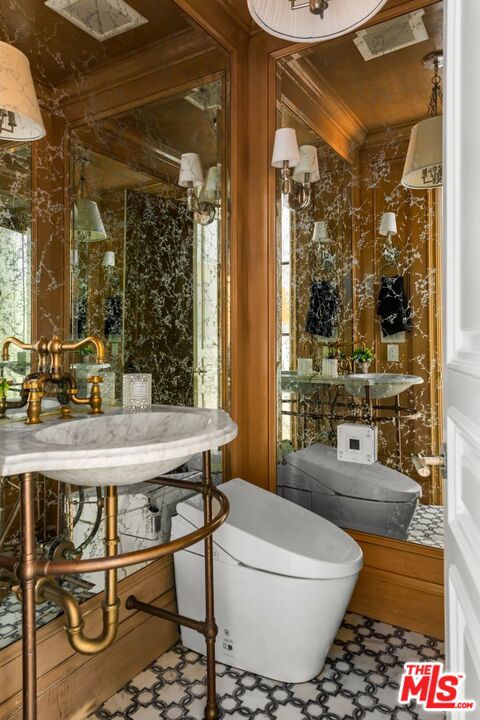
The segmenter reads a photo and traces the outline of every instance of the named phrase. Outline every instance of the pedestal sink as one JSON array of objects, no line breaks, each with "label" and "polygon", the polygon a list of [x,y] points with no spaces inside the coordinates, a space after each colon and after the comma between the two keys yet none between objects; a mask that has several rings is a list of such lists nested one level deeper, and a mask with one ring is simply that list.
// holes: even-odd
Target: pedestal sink
[{"label": "pedestal sink", "polygon": [[[201,622],[130,596],[125,607],[196,629],[205,636],[207,661],[207,717],[218,717],[215,664],[214,571],[212,534],[228,516],[228,499],[213,484],[211,468],[211,451],[233,440],[237,433],[237,426],[224,411],[155,406],[148,412],[109,411],[104,415],[77,419],[48,421],[42,429],[11,423],[0,427],[0,476],[19,475],[21,538],[18,558],[0,553],[0,569],[19,578],[22,596],[23,719],[33,720],[37,718],[36,605],[40,602],[52,602],[64,611],[66,636],[74,651],[88,655],[95,655],[109,648],[117,637],[120,615],[117,569],[155,560],[196,544],[201,540],[205,540],[205,617]],[[195,454],[203,453],[203,477],[201,482],[161,477],[159,484],[200,491],[204,501],[204,524],[186,535],[162,544],[118,554],[118,500],[115,485],[124,485],[153,479],[174,469]],[[65,483],[102,486],[106,556],[97,558],[79,559],[74,548],[53,558],[37,553],[35,530],[35,472]],[[100,633],[94,637],[87,634],[81,610],[75,597],[56,581],[59,576],[105,571],[105,590]],[[214,498],[218,504],[218,511],[213,505]]]},{"label": "pedestal sink", "polygon": [[414,385],[418,385],[423,383],[423,378],[419,376],[402,374],[384,373],[360,374],[352,374],[343,376],[343,383],[347,392],[354,397],[360,397],[365,399],[366,395],[365,387],[368,386],[370,390],[370,397],[373,399],[385,399],[397,396]]},{"label": "pedestal sink", "polygon": [[39,430],[24,426],[5,426],[0,434],[0,477],[35,470],[55,480],[85,486],[125,485],[149,480],[173,470],[197,453],[216,448],[233,440],[237,433],[237,426],[224,411],[164,406],[154,406],[149,412],[130,412],[115,410],[98,417],[85,416],[71,421],[51,421]]}]

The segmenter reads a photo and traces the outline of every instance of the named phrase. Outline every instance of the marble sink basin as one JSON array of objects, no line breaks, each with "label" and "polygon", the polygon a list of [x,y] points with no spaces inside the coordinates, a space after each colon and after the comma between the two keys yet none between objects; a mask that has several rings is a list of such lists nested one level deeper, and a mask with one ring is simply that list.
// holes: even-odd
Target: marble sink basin
[{"label": "marble sink basin", "polygon": [[339,385],[343,384],[342,378],[327,378],[317,374],[301,375],[294,371],[282,371],[281,376],[281,388],[283,392],[298,393],[305,395],[310,395],[317,391],[321,385]]},{"label": "marble sink basin", "polygon": [[397,396],[414,385],[418,385],[423,383],[423,378],[413,375],[386,373],[380,373],[362,374],[352,374],[343,376],[343,383],[347,392],[354,397],[360,397],[365,399],[366,395],[365,385],[370,388],[370,397],[373,399],[385,399]]},{"label": "marble sink basin", "polygon": [[77,420],[48,422],[39,430],[26,426],[14,429],[13,425],[0,430],[0,475],[4,476],[29,471],[40,472],[54,480],[84,486],[125,485],[146,481],[173,470],[197,453],[218,448],[234,439],[237,433],[237,426],[226,413],[220,410],[209,410],[163,406],[155,406],[147,412],[130,412],[114,410],[97,417],[82,417]]}]

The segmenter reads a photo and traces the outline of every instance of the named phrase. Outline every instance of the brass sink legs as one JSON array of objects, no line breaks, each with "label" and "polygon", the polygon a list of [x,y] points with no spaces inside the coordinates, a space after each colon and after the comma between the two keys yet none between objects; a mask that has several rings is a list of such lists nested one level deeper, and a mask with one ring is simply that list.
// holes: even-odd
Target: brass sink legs
[{"label": "brass sink legs", "polygon": [[36,720],[37,714],[36,691],[37,682],[36,673],[36,609],[35,586],[36,544],[34,510],[34,498],[33,489],[34,477],[33,473],[26,473],[19,476],[21,499],[21,532],[22,536],[20,561],[17,568],[22,594],[22,645],[23,667],[23,720]]},{"label": "brass sink legs", "polygon": [[[192,619],[139,601],[134,596],[130,596],[126,602],[127,609],[141,611],[168,621],[191,628],[204,635],[206,644],[207,670],[207,699],[204,720],[217,720],[219,714],[216,693],[216,671],[215,646],[218,629],[215,621],[214,606],[213,538],[211,532],[204,540],[205,552],[205,598],[206,616],[204,622]],[[210,526],[213,514],[212,497],[211,452],[203,452],[203,480],[201,489],[204,499],[204,527]]]},{"label": "brass sink legs", "polygon": [[[216,696],[215,645],[217,630],[214,613],[213,558],[213,532],[220,527],[228,515],[229,505],[227,497],[212,484],[210,451],[203,454],[204,477],[202,483],[166,478],[151,482],[158,485],[201,491],[204,499],[204,525],[184,536],[161,545],[118,555],[116,533],[117,500],[115,488],[108,488],[106,500],[106,528],[107,552],[105,557],[84,559],[41,559],[36,557],[34,502],[34,473],[20,474],[21,551],[19,559],[0,553],[0,567],[19,580],[22,597],[23,720],[37,720],[36,693],[37,688],[36,647],[36,594],[41,599],[50,593],[53,601],[65,600],[65,615],[70,644],[82,653],[100,652],[113,642],[118,621],[118,602],[116,580],[117,569],[155,560],[182,550],[204,540],[205,544],[205,578],[206,616],[204,621],[194,620],[160,608],[140,602],[133,597],[128,598],[126,608],[139,610],[194,629],[204,635],[207,648],[207,701],[204,720],[218,720],[218,709]],[[88,639],[84,635],[80,608],[77,613],[64,590],[49,580],[54,577],[100,571],[107,572],[107,585],[104,606],[104,627],[99,638]],[[218,510],[213,518],[213,497],[218,503]]]},{"label": "brass sink legs", "polygon": [[[215,621],[214,608],[214,585],[213,562],[213,537],[210,533],[205,539],[205,602],[206,610],[205,633],[207,660],[207,700],[205,716],[205,720],[218,720],[218,708],[216,696],[215,646],[218,629]],[[209,525],[212,519],[212,496],[210,491],[212,483],[211,470],[211,453],[206,451],[203,455],[203,468],[204,480],[203,484],[204,502],[204,524]]]}]

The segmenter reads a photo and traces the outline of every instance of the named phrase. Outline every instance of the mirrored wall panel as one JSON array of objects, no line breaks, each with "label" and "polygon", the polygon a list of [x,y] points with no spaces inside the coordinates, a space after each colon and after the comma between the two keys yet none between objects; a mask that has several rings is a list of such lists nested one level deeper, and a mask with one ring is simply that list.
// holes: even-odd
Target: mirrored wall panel
[{"label": "mirrored wall panel", "polygon": [[[93,335],[101,339],[107,351],[101,364],[92,345],[63,353],[62,368],[74,376],[80,398],[89,395],[91,376],[100,375],[104,408],[120,407],[127,396],[135,401],[134,375],[142,377],[154,403],[206,408],[228,408],[228,216],[229,156],[226,129],[229,123],[229,59],[226,52],[170,0],[140,2],[148,23],[101,43],[39,2],[2,8],[0,28],[30,59],[47,131],[46,138],[34,144],[0,143],[0,342],[13,335],[26,345],[56,336],[73,344]],[[43,558],[103,556],[105,551],[104,500],[100,491],[64,485],[38,476],[35,503],[37,549]],[[119,489],[119,553],[146,548],[170,540],[171,518],[185,491],[144,483]],[[0,361],[0,423],[24,423],[26,413],[20,390],[25,377],[38,370],[38,354],[11,343],[5,360]],[[18,477],[0,477],[0,553],[19,554],[19,500]],[[15,578],[2,570],[0,574],[0,650],[21,638],[21,618]],[[104,589],[105,577],[99,574],[69,577],[66,587],[81,603]],[[42,417],[57,417],[69,404],[63,387],[47,383],[42,401]],[[198,479],[202,460],[196,456],[175,471],[178,476]],[[37,625],[43,626],[60,613],[52,603],[37,606]],[[220,483],[228,458],[216,453],[213,459],[214,480]],[[47,51],[44,39],[29,31],[36,26],[50,29]],[[72,417],[89,410],[70,405]]]},{"label": "mirrored wall panel", "polygon": [[[441,201],[442,2],[391,21],[314,47],[278,63],[278,128],[293,128],[299,147],[300,162],[289,172],[291,188],[279,182],[277,207],[278,307],[278,492],[345,528],[443,548],[443,478],[439,468],[426,465],[423,458],[438,456],[442,446],[441,271],[442,210]],[[412,167],[412,148],[416,157],[434,155],[436,164]],[[432,123],[422,148],[418,123]]]}]

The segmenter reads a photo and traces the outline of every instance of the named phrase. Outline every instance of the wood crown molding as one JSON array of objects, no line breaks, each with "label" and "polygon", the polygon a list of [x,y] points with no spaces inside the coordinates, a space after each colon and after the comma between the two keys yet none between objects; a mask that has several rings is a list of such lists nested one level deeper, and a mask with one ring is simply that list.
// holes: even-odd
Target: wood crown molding
[{"label": "wood crown molding", "polygon": [[221,0],[215,0],[219,5],[223,7],[232,18],[247,34],[251,34],[257,27],[250,14],[246,0]]},{"label": "wood crown molding", "polygon": [[199,28],[188,28],[159,41],[152,43],[139,50],[132,51],[120,59],[97,66],[80,79],[71,78],[56,87],[54,95],[59,105],[65,107],[91,95],[98,94],[107,89],[110,91],[134,80],[139,80],[153,74],[157,74],[160,69],[169,68],[219,50],[216,43],[204,32]]},{"label": "wood crown molding", "polygon": [[364,125],[341,98],[318,70],[316,70],[309,60],[296,55],[292,60],[287,63],[282,64],[282,68],[287,104],[299,107],[294,98],[300,88],[305,97],[304,108],[308,108],[313,103],[315,111],[310,119],[306,113],[302,113],[303,118],[312,128],[319,135],[344,157],[351,161],[354,151],[362,146],[367,136],[367,131]]}]

